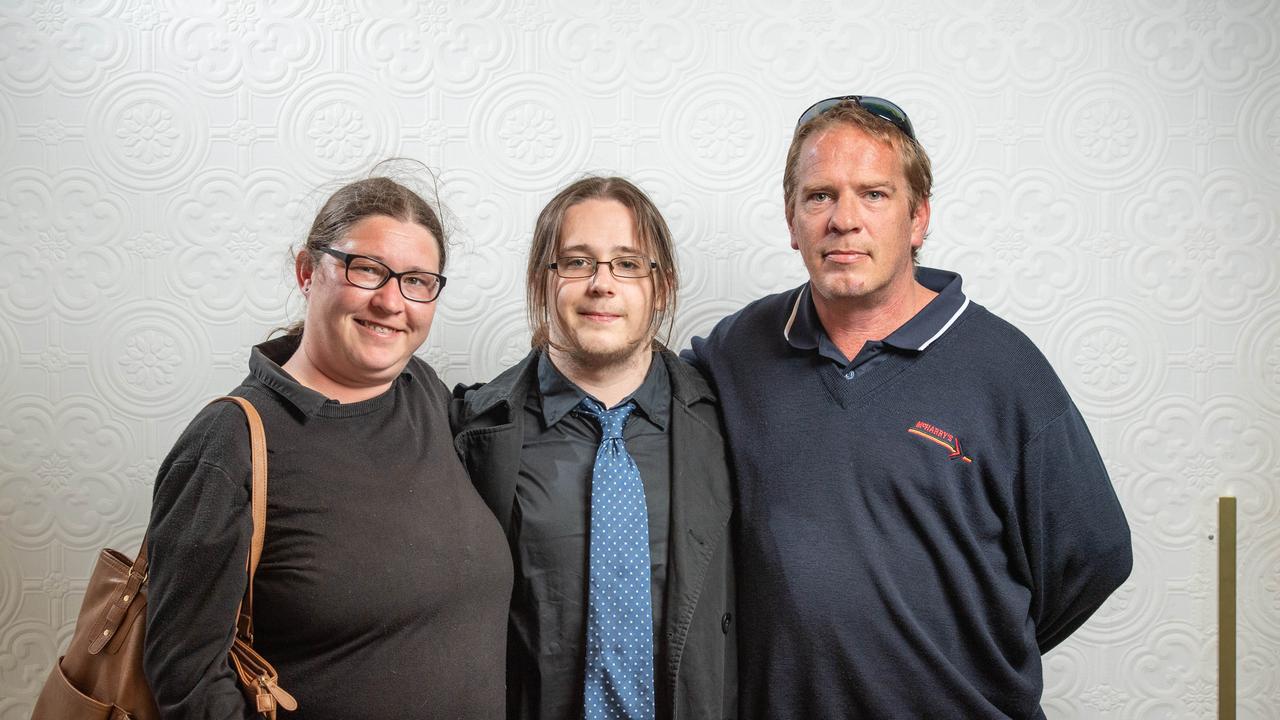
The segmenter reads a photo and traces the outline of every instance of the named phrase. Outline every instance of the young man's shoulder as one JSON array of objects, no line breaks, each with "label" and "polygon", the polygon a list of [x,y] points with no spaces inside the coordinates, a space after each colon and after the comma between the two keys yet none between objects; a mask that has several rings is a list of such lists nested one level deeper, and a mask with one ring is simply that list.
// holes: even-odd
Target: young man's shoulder
[{"label": "young man's shoulder", "polygon": [[655,361],[663,362],[667,370],[670,381],[673,399],[686,407],[695,408],[704,404],[713,409],[718,406],[718,398],[702,369],[685,355],[677,355],[664,347],[655,354]]},{"label": "young man's shoulder", "polygon": [[499,406],[509,408],[513,403],[512,399],[513,395],[527,391],[531,378],[531,374],[536,372],[538,352],[533,351],[519,362],[501,372],[490,381],[470,384],[457,383],[453,388],[450,414],[455,433],[472,421],[491,412]]}]

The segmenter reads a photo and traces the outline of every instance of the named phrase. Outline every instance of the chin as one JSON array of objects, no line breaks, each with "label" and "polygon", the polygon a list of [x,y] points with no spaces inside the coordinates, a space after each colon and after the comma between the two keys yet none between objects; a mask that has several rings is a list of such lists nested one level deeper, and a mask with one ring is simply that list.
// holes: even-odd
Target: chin
[{"label": "chin", "polygon": [[850,287],[846,284],[840,283],[826,283],[814,282],[814,288],[815,294],[828,301],[835,301],[852,299],[856,299],[866,295],[865,289],[858,287]]},{"label": "chin", "polygon": [[650,342],[646,339],[626,343],[620,342],[582,342],[579,338],[565,344],[565,354],[578,363],[583,365],[597,367],[616,365],[621,363],[648,350]]},{"label": "chin", "polygon": [[397,376],[408,362],[408,357],[398,356],[394,358],[384,357],[365,357],[360,365],[366,375],[384,382]]}]

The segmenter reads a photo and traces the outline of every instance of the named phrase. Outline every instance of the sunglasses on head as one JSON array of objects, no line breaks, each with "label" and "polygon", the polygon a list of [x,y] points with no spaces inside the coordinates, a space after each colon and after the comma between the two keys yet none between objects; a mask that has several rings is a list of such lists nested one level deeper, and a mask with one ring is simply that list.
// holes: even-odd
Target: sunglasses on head
[{"label": "sunglasses on head", "polygon": [[850,95],[828,98],[815,103],[802,113],[797,123],[797,128],[843,102],[852,102],[873,115],[891,123],[914,141],[918,142],[911,123],[907,115],[903,109],[891,101],[873,96]]}]

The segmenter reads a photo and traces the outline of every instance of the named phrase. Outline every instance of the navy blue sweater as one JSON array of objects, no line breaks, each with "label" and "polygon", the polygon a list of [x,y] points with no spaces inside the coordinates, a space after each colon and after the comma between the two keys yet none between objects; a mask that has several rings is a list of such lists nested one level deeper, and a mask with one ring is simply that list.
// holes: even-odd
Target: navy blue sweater
[{"label": "navy blue sweater", "polygon": [[923,351],[894,350],[866,377],[847,381],[832,361],[788,343],[782,334],[801,288],[761,299],[722,321],[707,339],[694,339],[693,354],[718,388],[739,487],[739,635],[743,718],[1043,718],[1039,705],[1043,687],[1040,655],[1069,635],[1126,579],[1131,568],[1130,534],[1120,506],[1084,421],[1045,358],[1022,333],[973,302]]}]

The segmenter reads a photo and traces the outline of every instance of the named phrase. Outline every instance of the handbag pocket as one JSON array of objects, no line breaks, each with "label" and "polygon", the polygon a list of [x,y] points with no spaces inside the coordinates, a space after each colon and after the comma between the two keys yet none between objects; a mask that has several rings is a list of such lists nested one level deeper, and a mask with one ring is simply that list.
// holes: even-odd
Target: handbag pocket
[{"label": "handbag pocket", "polygon": [[32,720],[107,720],[112,716],[113,706],[101,702],[83,693],[70,682],[62,668],[62,660],[60,657],[51,676],[45,684],[35,704]]},{"label": "handbag pocket", "polygon": [[274,667],[264,658],[238,633],[234,639],[230,654],[231,664],[239,677],[241,686],[252,707],[269,720],[275,720],[277,708],[293,711],[297,709],[297,702],[294,697],[278,685],[278,674]]}]

